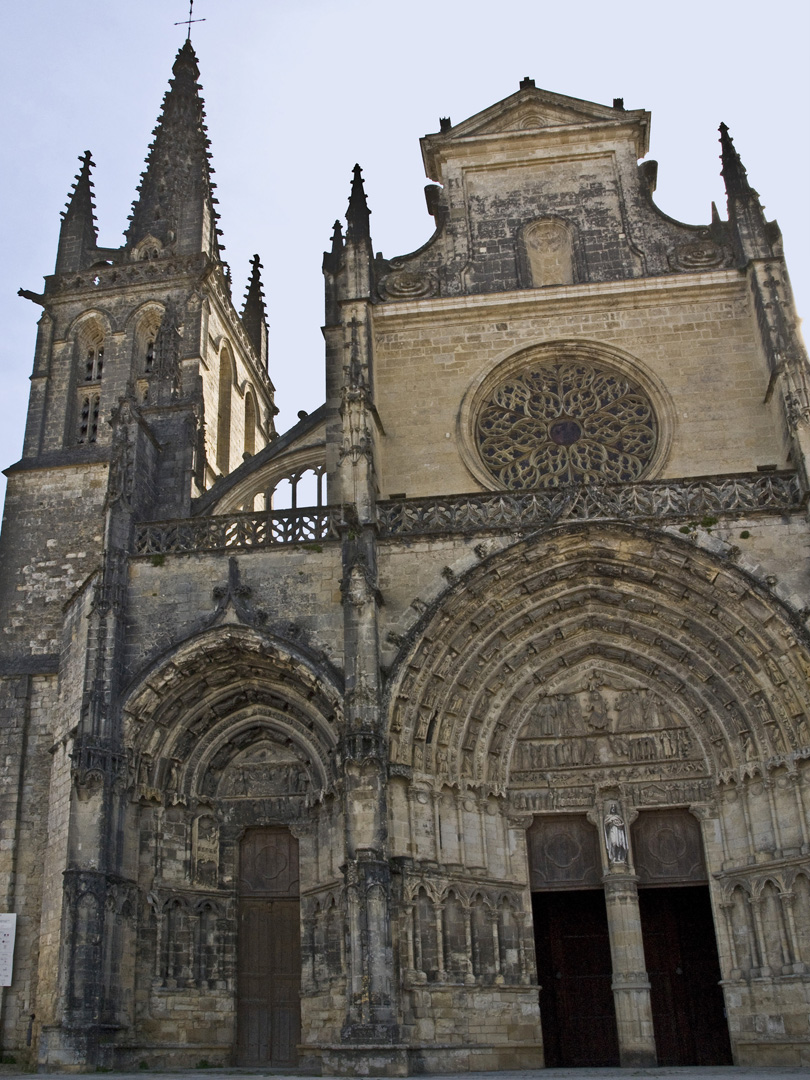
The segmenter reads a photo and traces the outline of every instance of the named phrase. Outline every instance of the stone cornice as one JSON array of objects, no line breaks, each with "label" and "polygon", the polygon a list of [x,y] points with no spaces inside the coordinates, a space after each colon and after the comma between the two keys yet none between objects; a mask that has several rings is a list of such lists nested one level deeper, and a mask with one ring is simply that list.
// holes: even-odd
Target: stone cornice
[{"label": "stone cornice", "polygon": [[555,310],[565,311],[570,308],[581,312],[588,309],[588,300],[595,307],[604,307],[614,311],[618,305],[636,307],[661,304],[664,298],[669,302],[694,302],[693,292],[699,292],[702,303],[711,303],[722,297],[749,300],[746,279],[735,269],[723,269],[709,272],[683,273],[618,281],[515,290],[504,292],[387,302],[373,306],[373,317],[376,324],[405,320],[465,319],[491,311],[500,318],[504,308],[514,308],[521,316],[532,308],[546,316]]}]

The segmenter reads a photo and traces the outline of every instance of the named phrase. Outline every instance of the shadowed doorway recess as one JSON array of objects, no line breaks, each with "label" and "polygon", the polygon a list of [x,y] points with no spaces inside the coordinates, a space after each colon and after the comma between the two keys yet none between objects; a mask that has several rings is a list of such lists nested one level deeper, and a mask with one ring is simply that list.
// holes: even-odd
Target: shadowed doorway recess
[{"label": "shadowed doorway recess", "polygon": [[298,841],[284,828],[249,829],[240,845],[238,965],[238,1028],[237,1061],[240,1066],[268,1065],[278,1067],[298,1064],[297,1045],[300,1040],[300,936]]}]

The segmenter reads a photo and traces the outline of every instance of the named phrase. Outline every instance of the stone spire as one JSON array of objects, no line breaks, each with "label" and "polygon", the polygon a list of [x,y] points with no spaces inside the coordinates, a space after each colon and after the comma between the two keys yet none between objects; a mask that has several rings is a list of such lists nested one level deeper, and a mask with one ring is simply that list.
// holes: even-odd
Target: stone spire
[{"label": "stone spire", "polygon": [[733,144],[727,125],[721,123],[719,127],[721,148],[721,160],[722,164],[721,173],[723,177],[727,194],[731,196],[751,195],[756,198],[757,194],[751,187],[748,181],[746,170],[742,164],[740,156]]},{"label": "stone spire", "polygon": [[353,239],[370,238],[369,220],[371,212],[368,207],[360,165],[356,163],[353,170],[353,179],[348,207],[346,215],[347,225],[347,239]]},{"label": "stone spire", "polygon": [[734,233],[739,257],[745,262],[751,259],[770,257],[773,253],[774,242],[779,238],[778,227],[773,223],[767,224],[758,194],[749,183],[746,171],[730,136],[728,126],[721,122],[719,127],[721,148],[722,173],[727,195],[729,222]]},{"label": "stone spire", "polygon": [[89,149],[80,158],[82,165],[80,172],[77,176],[62,218],[56,264],[56,273],[60,274],[78,270],[90,265],[97,247],[98,236],[95,215],[94,195],[91,170],[94,166]]},{"label": "stone spire", "polygon": [[244,304],[241,316],[243,325],[264,368],[267,364],[267,346],[268,332],[266,314],[266,307],[261,276],[262,265],[257,253],[251,261],[252,268],[250,278],[244,300]]},{"label": "stone spire", "polygon": [[324,272],[336,273],[340,267],[344,245],[342,223],[337,219],[334,223],[330,251],[324,252],[323,261],[323,268]]},{"label": "stone spire", "polygon": [[169,90],[164,97],[162,112],[153,135],[126,236],[126,247],[131,248],[148,236],[154,237],[162,246],[180,254],[203,252],[218,259],[220,255],[213,183],[208,139],[196,56],[190,40],[186,40],[176,56]]}]

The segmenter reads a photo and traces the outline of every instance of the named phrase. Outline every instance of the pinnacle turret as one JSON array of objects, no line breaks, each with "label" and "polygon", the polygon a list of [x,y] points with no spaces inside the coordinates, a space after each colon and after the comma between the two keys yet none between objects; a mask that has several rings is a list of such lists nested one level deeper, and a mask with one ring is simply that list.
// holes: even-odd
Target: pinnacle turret
[{"label": "pinnacle turret", "polygon": [[127,247],[132,248],[148,237],[156,239],[162,246],[180,254],[203,252],[219,259],[217,219],[208,139],[196,56],[190,40],[186,40],[177,54],[169,89],[165,95],[161,114],[155,129],[127,231]]},{"label": "pinnacle turret", "polygon": [[720,173],[723,177],[728,196],[751,195],[757,198],[757,193],[752,189],[748,181],[746,170],[742,164],[740,156],[733,144],[727,125],[721,123],[719,127],[720,135],[722,168]]},{"label": "pinnacle turret", "polygon": [[257,355],[265,367],[267,362],[267,332],[266,307],[261,276],[262,265],[258,253],[251,260],[252,270],[246,293],[241,317],[243,325],[253,345]]},{"label": "pinnacle turret", "polygon": [[97,247],[98,236],[95,215],[94,195],[91,171],[94,166],[89,149],[80,158],[82,165],[80,172],[76,176],[62,219],[56,264],[56,274],[83,269],[91,264]]},{"label": "pinnacle turret", "polygon": [[777,224],[767,222],[757,193],[749,183],[746,171],[725,123],[719,125],[721,149],[722,174],[726,188],[729,222],[734,234],[739,257],[746,262],[753,258],[765,258],[771,255],[780,236]]},{"label": "pinnacle turret", "polygon": [[353,171],[353,177],[349,202],[346,215],[347,225],[347,239],[357,239],[370,237],[369,219],[371,212],[368,208],[360,164],[355,164]]}]

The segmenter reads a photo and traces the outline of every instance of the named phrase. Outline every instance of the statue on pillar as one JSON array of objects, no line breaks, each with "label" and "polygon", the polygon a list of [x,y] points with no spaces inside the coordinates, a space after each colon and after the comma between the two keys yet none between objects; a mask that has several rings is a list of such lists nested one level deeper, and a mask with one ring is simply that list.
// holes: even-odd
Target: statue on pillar
[{"label": "statue on pillar", "polygon": [[608,857],[610,864],[626,864],[628,857],[628,841],[625,823],[615,803],[611,803],[609,810],[604,819],[604,833]]}]

